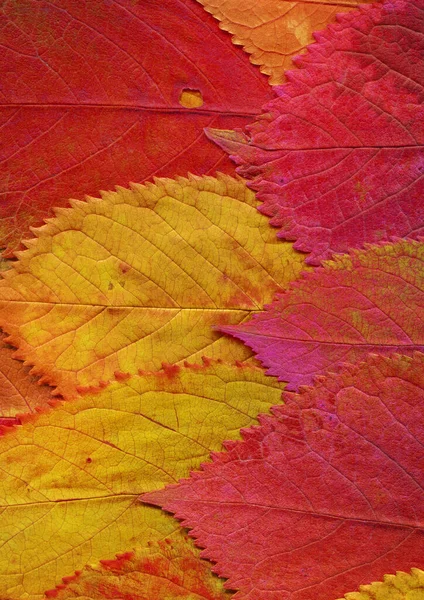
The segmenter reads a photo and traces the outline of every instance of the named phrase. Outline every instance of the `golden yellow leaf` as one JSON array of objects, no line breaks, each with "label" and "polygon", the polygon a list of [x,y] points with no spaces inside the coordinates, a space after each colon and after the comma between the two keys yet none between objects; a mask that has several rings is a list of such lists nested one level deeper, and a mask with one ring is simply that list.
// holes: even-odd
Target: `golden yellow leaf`
[{"label": "golden yellow leaf", "polygon": [[88,202],[72,201],[73,209],[57,209],[58,216],[36,231],[39,239],[28,242],[29,249],[19,254],[20,261],[5,274],[5,281],[0,282],[0,323],[10,335],[9,342],[20,349],[16,356],[35,366],[31,373],[44,376],[42,381],[58,386],[58,391],[67,398],[75,396],[78,386],[92,385],[112,377],[115,371],[132,372],[137,368],[156,370],[165,362],[174,364],[186,360],[199,361],[203,354],[225,360],[245,360],[252,353],[238,342],[221,336],[212,327],[239,323],[272,299],[275,292],[297,277],[305,266],[302,254],[294,250],[291,243],[277,240],[265,217],[260,215],[254,195],[241,180],[222,175],[218,178],[158,179],[155,184],[133,185],[131,190],[119,188],[117,192],[102,193],[102,200],[89,198]]},{"label": "golden yellow leaf", "polygon": [[133,550],[119,555],[115,559],[99,561],[101,564],[93,566],[89,565],[73,576],[65,577],[62,584],[44,594],[47,598],[61,600],[80,599],[89,600],[114,600],[118,598],[138,600],[229,600],[232,594],[224,589],[224,581],[212,573],[210,564],[199,557],[200,552],[189,537],[181,532],[160,542],[151,542],[145,547],[137,547]]},{"label": "golden yellow leaf", "polygon": [[262,72],[270,76],[270,85],[282,84],[285,80],[284,71],[293,68],[292,58],[296,55],[304,53],[307,46],[314,41],[313,32],[322,29],[335,20],[335,14],[352,10],[361,3],[357,0],[339,0],[335,2],[328,0],[309,0],[305,2],[291,2],[284,0],[198,0],[220,23],[220,27],[233,35],[233,42],[238,45],[242,45],[245,51],[251,55],[250,61],[254,64],[259,65]]},{"label": "golden yellow leaf", "polygon": [[88,394],[73,401],[60,403],[54,409],[36,416],[28,416],[23,426],[0,438],[0,509],[2,524],[0,531],[0,598],[34,599],[84,565],[129,549],[171,536],[180,526],[170,516],[154,508],[141,505],[136,499],[143,492],[159,489],[186,476],[208,458],[210,452],[220,450],[223,439],[240,439],[239,429],[254,424],[258,413],[268,412],[269,406],[280,403],[283,386],[257,368],[249,366],[234,366],[213,362],[203,367],[170,367],[159,373],[136,376],[114,382],[97,394]]},{"label": "golden yellow leaf", "polygon": [[384,582],[374,582],[369,585],[362,585],[359,592],[353,592],[345,594],[346,600],[424,600],[424,571],[417,568],[412,568],[410,574],[403,572],[397,572],[396,575],[384,575]]}]

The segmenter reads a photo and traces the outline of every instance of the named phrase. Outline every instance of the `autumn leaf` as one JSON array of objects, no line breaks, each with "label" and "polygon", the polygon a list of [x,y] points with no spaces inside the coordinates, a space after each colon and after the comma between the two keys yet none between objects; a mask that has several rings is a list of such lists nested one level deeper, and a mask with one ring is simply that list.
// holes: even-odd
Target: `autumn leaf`
[{"label": "autumn leaf", "polygon": [[233,34],[232,40],[234,44],[243,46],[244,50],[250,54],[252,63],[260,66],[261,71],[270,76],[269,82],[274,86],[285,81],[284,71],[293,67],[292,58],[305,50],[307,45],[313,42],[313,32],[321,29],[335,20],[335,14],[349,11],[358,6],[357,0],[334,2],[326,0],[307,2],[301,1],[247,0],[198,0],[220,23],[221,28]]},{"label": "autumn leaf", "polygon": [[366,583],[382,579],[384,574],[422,565],[424,553],[424,432],[422,416],[424,405],[424,354],[416,353],[413,357],[369,355],[360,365],[346,365],[340,373],[321,377],[313,388],[304,388],[301,394],[284,393],[285,405],[273,408],[273,416],[260,417],[261,426],[242,433],[245,441],[226,444],[227,452],[214,455],[213,462],[178,485],[144,495],[144,501],[157,504],[174,513],[190,531],[200,547],[207,549],[201,555],[214,561],[217,574],[228,578],[227,586],[237,590],[234,600],[315,600],[319,598],[336,598]]},{"label": "autumn leaf", "polygon": [[407,598],[415,598],[419,599],[424,593],[424,571],[416,568],[412,568],[410,573],[399,572],[394,575],[388,574],[384,576],[384,581],[361,586],[360,591],[345,594],[346,600],[403,600]]},{"label": "autumn leaf", "polygon": [[13,359],[13,349],[4,342],[6,336],[0,333],[0,420],[5,424],[4,418],[11,418],[13,421],[17,414],[30,412],[34,412],[37,407],[47,407],[52,398],[52,388],[45,385],[39,385],[37,379],[29,374],[30,369],[21,362]]},{"label": "autumn leaf", "polygon": [[217,179],[209,177],[171,180],[161,179],[155,183],[106,193],[99,199],[73,202],[73,208],[57,210],[58,217],[35,232],[38,236],[20,256],[20,260],[0,284],[0,323],[7,333],[12,334],[8,340],[20,350],[17,356],[36,366],[31,373],[43,375],[42,381],[58,386],[58,391],[68,398],[74,396],[79,386],[95,385],[112,377],[115,371],[136,372],[138,368],[151,370],[160,369],[162,362],[175,363],[189,359],[198,362],[203,354],[227,360],[242,360],[251,355],[242,345],[219,335],[211,326],[238,323],[272,299],[274,293],[298,275],[304,266],[303,255],[294,251],[291,244],[278,242],[264,217],[258,213],[255,197],[242,182],[222,175]]},{"label": "autumn leaf", "polygon": [[46,590],[53,588],[63,576],[68,576],[86,565],[117,553],[171,536],[179,528],[170,516],[139,504],[136,499],[141,492],[160,488],[186,475],[208,458],[210,452],[220,450],[223,439],[240,439],[239,429],[255,423],[258,413],[268,412],[271,405],[280,402],[283,386],[274,379],[266,377],[260,368],[212,363],[207,366],[173,367],[163,372],[120,379],[96,394],[90,393],[71,402],[60,402],[53,410],[37,415],[27,416],[22,427],[18,427],[0,439],[0,468],[5,475],[0,482],[0,500],[3,525],[0,530],[0,597],[34,600]]},{"label": "autumn leaf", "polygon": [[327,261],[313,273],[307,274],[302,280],[291,285],[291,289],[282,294],[262,312],[248,321],[232,327],[225,326],[222,330],[240,339],[256,352],[256,356],[268,370],[268,374],[277,376],[282,380],[289,382],[289,389],[297,389],[299,385],[312,383],[314,375],[336,367],[343,361],[353,362],[363,359],[369,351],[387,354],[397,351],[408,355],[415,350],[424,350],[424,242],[401,240],[393,244],[371,245],[365,250],[353,251],[348,255],[337,255],[334,261]]},{"label": "autumn leaf", "polygon": [[222,580],[212,574],[208,563],[200,559],[198,550],[193,546],[190,539],[181,534],[173,538],[150,543],[148,546],[124,553],[111,560],[102,560],[100,565],[86,567],[75,575],[64,578],[64,582],[44,595],[49,599],[66,600],[76,598],[87,600],[114,600],[118,598],[131,598],[131,600],[229,600],[231,595],[224,590]]},{"label": "autumn leaf", "polygon": [[335,252],[342,252],[374,242],[389,240],[394,236],[415,238],[424,232],[423,174],[424,104],[423,83],[424,5],[422,0],[413,1],[395,0],[363,7],[358,11],[339,16],[339,23],[316,35],[317,41],[296,63],[301,68],[288,74],[289,83],[276,90],[278,98],[264,107],[264,112],[255,123],[247,128],[247,135],[237,131],[210,131],[208,135],[230,154],[239,166],[238,173],[251,181],[250,185],[263,203],[260,210],[271,218],[270,223],[279,228],[279,237],[296,241],[295,248],[311,253],[306,262],[315,265]]},{"label": "autumn leaf", "polygon": [[204,137],[203,128],[208,126],[225,128],[242,127],[257,114],[259,107],[272,97],[267,81],[241,52],[235,51],[229,38],[194,0],[163,0],[159,2],[124,0],[78,2],[74,0],[9,0],[1,2],[0,67],[2,78],[0,97],[0,122],[3,142],[0,149],[1,209],[0,247],[9,244],[9,255],[18,247],[21,237],[28,237],[29,225],[41,225],[53,206],[66,206],[69,197],[79,197],[133,181],[142,181],[155,175],[213,174],[216,169],[233,173],[230,161]]}]

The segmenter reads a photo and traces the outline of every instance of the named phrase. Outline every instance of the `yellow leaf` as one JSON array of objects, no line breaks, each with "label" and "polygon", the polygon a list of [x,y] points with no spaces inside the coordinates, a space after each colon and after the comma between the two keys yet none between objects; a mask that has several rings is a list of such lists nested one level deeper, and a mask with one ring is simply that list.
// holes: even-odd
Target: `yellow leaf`
[{"label": "yellow leaf", "polygon": [[353,592],[345,594],[346,600],[424,600],[424,571],[417,568],[412,568],[410,574],[403,572],[399,572],[395,575],[384,575],[384,582],[375,582],[369,585],[362,585],[359,592]]},{"label": "yellow leaf", "polygon": [[314,41],[313,32],[322,29],[335,20],[335,14],[352,10],[361,3],[357,0],[339,0],[335,2],[328,0],[309,0],[305,2],[291,2],[284,0],[198,0],[220,23],[221,28],[233,34],[233,42],[238,45],[242,45],[245,51],[251,55],[251,62],[260,66],[261,71],[270,76],[270,85],[282,84],[285,80],[284,71],[293,68],[292,57],[305,52],[306,46]]},{"label": "yellow leaf", "polygon": [[19,254],[20,259],[0,283],[0,323],[11,336],[8,341],[19,348],[18,357],[35,366],[32,373],[44,376],[42,381],[58,386],[58,391],[68,398],[75,396],[77,388],[111,379],[115,371],[132,372],[137,368],[157,370],[163,362],[178,363],[187,359],[198,361],[203,354],[226,360],[244,360],[252,354],[239,342],[220,336],[212,327],[239,323],[272,299],[274,293],[296,278],[305,267],[302,254],[294,250],[291,243],[277,240],[265,217],[259,214],[254,194],[240,181],[222,175],[219,178],[159,179],[155,184],[133,185],[131,190],[121,188],[116,192],[103,193],[101,200],[90,198],[88,202],[72,201],[73,209],[57,209],[58,216],[36,231],[39,239],[28,242],[29,249]]},{"label": "yellow leaf", "polygon": [[263,374],[262,370],[251,366],[231,366],[213,361],[209,366],[171,367],[160,373],[136,376],[112,383],[98,394],[88,394],[74,401],[59,403],[54,410],[35,416],[28,416],[25,423],[0,439],[0,508],[2,524],[0,531],[0,598],[34,599],[58,582],[86,564],[148,542],[171,536],[180,526],[170,516],[154,508],[141,505],[136,499],[143,492],[159,489],[186,476],[208,458],[210,452],[220,450],[223,439],[240,439],[239,429],[254,424],[258,413],[268,412],[270,406],[281,402],[282,385]]},{"label": "yellow leaf", "polygon": [[61,600],[75,599],[94,600],[114,600],[118,598],[128,598],[135,600],[229,600],[232,594],[224,590],[223,580],[212,574],[209,563],[199,558],[199,552],[190,539],[181,532],[170,539],[151,543],[146,547],[138,547],[111,560],[102,560],[100,565],[86,567],[75,575],[64,578],[64,582],[46,593],[46,597]]}]

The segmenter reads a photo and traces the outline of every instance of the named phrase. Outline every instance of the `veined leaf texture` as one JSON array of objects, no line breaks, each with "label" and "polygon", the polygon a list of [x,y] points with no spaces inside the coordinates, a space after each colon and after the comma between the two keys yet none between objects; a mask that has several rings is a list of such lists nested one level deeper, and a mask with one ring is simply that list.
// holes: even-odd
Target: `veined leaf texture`
[{"label": "veined leaf texture", "polygon": [[423,202],[424,78],[424,5],[422,1],[389,0],[383,4],[369,5],[356,12],[339,15],[339,22],[317,35],[317,43],[311,46],[307,54],[297,59],[299,69],[290,73],[288,83],[276,89],[278,98],[267,104],[258,120],[247,128],[247,132],[211,131],[209,136],[228,152],[239,166],[238,172],[247,178],[263,204],[261,208],[284,239],[296,240],[295,247],[310,253],[306,261],[315,265],[335,252],[345,252],[352,247],[360,247],[367,242],[380,242],[396,236],[415,238],[423,234],[424,208]]},{"label": "veined leaf texture", "polygon": [[188,537],[181,534],[167,539],[151,543],[145,547],[138,547],[132,551],[118,555],[115,559],[103,560],[96,566],[87,566],[84,570],[64,579],[64,582],[46,593],[46,599],[68,600],[81,598],[93,600],[115,600],[118,596],[135,600],[178,600],[230,600],[231,594],[223,589],[223,580],[213,576],[208,563],[199,558],[199,552]]},{"label": "veined leaf texture", "polygon": [[399,356],[389,358],[373,355],[357,366],[348,365],[338,374],[322,378],[314,388],[306,388],[301,395],[285,393],[285,406],[273,408],[273,416],[261,417],[261,427],[244,432],[244,441],[227,444],[227,452],[214,456],[214,461],[178,485],[144,495],[144,500],[157,503],[177,516],[205,550],[204,556],[213,560],[220,575],[229,578],[228,585],[238,590],[234,599],[311,600],[317,598],[340,597],[347,589],[354,590],[357,580],[376,581],[381,572],[391,573],[397,570],[409,570],[411,563],[422,564],[424,553],[424,432],[421,420],[424,400],[424,354],[418,353],[411,358]]},{"label": "veined leaf texture", "polygon": [[285,79],[284,71],[293,68],[292,58],[305,51],[307,46],[314,41],[313,34],[335,20],[336,15],[357,8],[359,2],[352,0],[341,1],[315,0],[311,2],[300,2],[268,0],[198,0],[220,23],[221,28],[233,34],[233,42],[238,45],[242,45],[244,50],[250,54],[252,63],[259,65],[262,72],[270,76],[270,83],[274,85],[281,84]]},{"label": "veined leaf texture", "polygon": [[[0,266],[0,342],[0,600],[237,600],[424,600],[423,452],[424,363],[422,150],[423,0],[391,0],[358,8],[356,1],[220,0],[3,0],[0,4],[0,218],[0,246],[6,247]],[[240,180],[226,152],[239,164]]]},{"label": "veined leaf texture", "polygon": [[86,394],[77,400],[60,403],[52,410],[23,418],[23,425],[8,431],[0,441],[0,460],[5,477],[0,480],[0,498],[3,522],[0,532],[0,596],[34,599],[86,564],[113,557],[117,549],[131,551],[132,547],[162,540],[178,530],[178,525],[170,516],[139,504],[137,498],[140,492],[158,489],[185,476],[209,457],[209,452],[220,450],[223,439],[240,437],[239,429],[255,423],[258,414],[269,411],[270,406],[279,403],[283,386],[274,378],[267,377],[259,368],[212,363],[207,366],[175,367],[156,374],[143,373],[129,378],[121,377],[99,392]]},{"label": "veined leaf texture", "polygon": [[199,361],[203,354],[228,360],[243,360],[250,355],[247,349],[214,331],[211,326],[239,323],[253,311],[260,311],[276,292],[298,276],[304,267],[304,256],[293,249],[292,244],[276,240],[266,221],[258,212],[254,194],[240,181],[224,176],[217,178],[198,178],[167,180],[103,194],[103,198],[73,203],[73,208],[58,210],[58,217],[36,232],[38,236],[0,283],[0,320],[12,343],[19,347],[19,356],[35,366],[35,371],[67,398],[74,396],[80,387],[108,381],[116,371],[135,373],[139,369],[160,369],[162,362],[175,363],[187,360]]},{"label": "veined leaf texture", "polygon": [[[141,181],[154,175],[170,176],[231,171],[230,161],[203,136],[203,127],[233,128],[245,126],[258,111],[260,104],[272,98],[267,81],[241,52],[235,52],[229,37],[220,31],[213,19],[193,0],[132,1],[128,0],[55,0],[51,2],[35,0],[1,0],[0,69],[2,76],[0,95],[0,123],[3,141],[0,151],[0,176],[2,183],[0,247],[17,248],[21,239],[28,237],[28,227],[41,225],[44,217],[51,216],[51,206],[66,206],[70,197],[79,198],[134,181]],[[203,105],[188,109],[180,99],[185,90],[199,91],[203,99]]]},{"label": "veined leaf texture", "polygon": [[424,242],[400,241],[395,243],[370,246],[365,250],[352,251],[350,255],[340,255],[300,281],[292,284],[292,289],[281,295],[261,313],[244,323],[223,329],[242,340],[252,348],[270,374],[290,383],[291,390],[312,382],[314,376],[328,370],[333,370],[344,361],[350,362],[363,359],[369,352],[388,354],[395,352],[410,354],[417,350],[424,351]]}]

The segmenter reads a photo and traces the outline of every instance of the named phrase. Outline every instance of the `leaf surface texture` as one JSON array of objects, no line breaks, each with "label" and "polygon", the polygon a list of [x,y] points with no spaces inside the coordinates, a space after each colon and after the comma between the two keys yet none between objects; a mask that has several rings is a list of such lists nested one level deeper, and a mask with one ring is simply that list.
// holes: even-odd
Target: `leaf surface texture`
[{"label": "leaf surface texture", "polygon": [[345,594],[345,600],[398,600],[411,599],[415,598],[419,600],[424,594],[424,571],[416,568],[412,568],[411,573],[399,572],[394,575],[385,575],[384,580],[367,585],[360,586],[360,591]]},{"label": "leaf surface texture", "polygon": [[[232,172],[231,165],[226,156],[204,137],[203,128],[208,126],[225,128],[242,127],[257,113],[259,107],[271,97],[267,81],[241,52],[236,51],[227,35],[219,30],[214,19],[192,0],[164,0],[160,2],[121,0],[80,2],[73,0],[20,0],[1,2],[0,53],[1,88],[0,95],[0,126],[2,133],[0,152],[1,205],[0,247],[9,246],[9,254],[29,235],[28,227],[41,225],[53,206],[66,206],[69,196],[78,198],[133,181],[142,181],[154,175],[166,176],[213,173],[217,170]],[[201,106],[187,108],[181,98],[192,89],[203,98]]]},{"label": "leaf surface texture", "polygon": [[339,22],[316,35],[318,41],[296,62],[301,68],[290,73],[290,82],[276,90],[278,98],[265,106],[259,119],[247,129],[248,133],[225,131],[210,131],[209,136],[227,151],[239,166],[238,173],[247,178],[263,203],[261,210],[271,218],[271,224],[279,228],[279,235],[285,239],[296,240],[295,248],[311,253],[306,262],[315,265],[335,252],[342,252],[374,242],[389,240],[394,236],[416,238],[423,233],[424,220],[423,187],[424,91],[424,5],[422,0],[411,2],[396,0],[362,7],[357,11],[339,16]]},{"label": "leaf surface texture", "polygon": [[52,410],[36,416],[28,416],[22,425],[0,439],[0,467],[4,476],[0,481],[0,508],[3,524],[0,530],[0,597],[36,599],[46,590],[54,588],[60,578],[108,556],[172,536],[179,527],[170,516],[136,502],[141,492],[160,488],[186,475],[208,458],[210,452],[220,450],[223,439],[240,437],[239,429],[255,423],[258,413],[268,412],[271,405],[280,402],[283,385],[265,376],[259,368],[213,363],[204,367],[173,368],[158,374],[145,374],[114,382],[97,394],[88,394],[74,401],[61,403]]},{"label": "leaf surface texture", "polygon": [[103,194],[103,198],[74,203],[74,209],[60,209],[56,218],[37,231],[38,238],[21,255],[17,266],[5,274],[6,280],[0,283],[0,320],[12,343],[19,348],[18,356],[35,365],[34,373],[44,375],[44,380],[58,386],[58,391],[68,398],[75,395],[77,388],[109,380],[115,372],[136,372],[138,368],[153,370],[160,369],[162,362],[175,363],[190,359],[198,362],[202,355],[232,360],[243,360],[250,355],[246,348],[219,335],[211,326],[238,323],[271,300],[275,292],[299,274],[304,265],[303,256],[292,248],[292,244],[279,242],[258,210],[254,194],[240,181],[222,175],[219,179],[203,178],[168,180]]},{"label": "leaf surface texture", "polygon": [[322,377],[313,388],[305,388],[302,394],[284,393],[285,405],[273,408],[273,416],[260,417],[261,426],[243,433],[244,441],[226,444],[227,452],[214,455],[213,462],[177,485],[143,495],[144,500],[161,506],[177,516],[205,551],[201,555],[214,561],[217,574],[228,578],[228,587],[238,590],[234,600],[311,600],[340,597],[348,590],[358,589],[358,584],[382,579],[383,574],[411,568],[422,563],[424,552],[424,431],[422,419],[424,400],[424,354],[416,353],[413,358],[397,355],[390,358],[371,354],[363,364],[346,366],[339,374]]},{"label": "leaf surface texture", "polygon": [[64,583],[49,591],[46,595],[47,599],[68,600],[74,599],[95,600],[114,600],[118,598],[130,598],[136,600],[230,600],[231,594],[223,589],[223,581],[212,574],[208,563],[200,559],[198,551],[188,537],[182,535],[152,543],[145,547],[138,547],[131,551],[122,554],[111,560],[101,560],[100,565],[86,567],[75,575],[64,578]]},{"label": "leaf surface texture", "polygon": [[13,359],[13,349],[4,342],[6,336],[0,333],[0,418],[12,418],[21,413],[34,412],[36,407],[47,407],[50,400],[53,400],[51,387],[44,385],[39,385],[37,379],[29,374],[30,369],[20,361]]},{"label": "leaf surface texture", "polygon": [[269,82],[273,85],[282,84],[285,80],[284,72],[293,67],[292,58],[305,51],[307,45],[313,42],[313,32],[322,29],[329,23],[333,23],[336,14],[351,10],[357,6],[356,0],[343,0],[336,2],[327,1],[291,2],[284,0],[250,0],[242,2],[241,0],[198,0],[220,23],[221,28],[233,34],[232,40],[234,44],[243,46],[244,50],[250,54],[252,63],[260,66],[261,71],[270,76]]},{"label": "leaf surface texture", "polygon": [[292,285],[290,290],[282,294],[262,312],[248,321],[237,326],[222,329],[242,340],[256,352],[256,356],[268,369],[268,373],[290,383],[291,389],[296,389],[300,385],[312,383],[314,375],[336,367],[344,361],[353,362],[361,360],[370,352],[389,354],[396,351],[407,354],[424,349],[424,242],[400,240],[396,243],[377,246],[369,246],[366,250],[354,251],[349,255],[341,255]]}]

